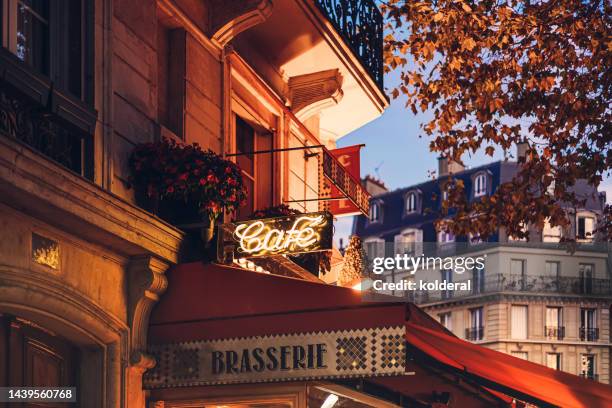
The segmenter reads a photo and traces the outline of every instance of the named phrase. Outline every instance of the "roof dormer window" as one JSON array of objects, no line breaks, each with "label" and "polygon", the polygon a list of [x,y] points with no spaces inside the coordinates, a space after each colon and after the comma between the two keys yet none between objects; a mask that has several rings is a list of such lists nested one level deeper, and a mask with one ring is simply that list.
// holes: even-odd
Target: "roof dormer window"
[{"label": "roof dormer window", "polygon": [[381,203],[380,201],[376,201],[371,203],[369,211],[369,220],[371,223],[380,222],[382,219],[382,212]]},{"label": "roof dormer window", "polygon": [[474,197],[478,197],[485,196],[487,193],[487,177],[486,173],[481,173],[477,175],[476,176],[474,180]]},{"label": "roof dormer window", "polygon": [[406,197],[406,213],[408,214],[417,212],[417,194],[414,192],[410,192]]}]

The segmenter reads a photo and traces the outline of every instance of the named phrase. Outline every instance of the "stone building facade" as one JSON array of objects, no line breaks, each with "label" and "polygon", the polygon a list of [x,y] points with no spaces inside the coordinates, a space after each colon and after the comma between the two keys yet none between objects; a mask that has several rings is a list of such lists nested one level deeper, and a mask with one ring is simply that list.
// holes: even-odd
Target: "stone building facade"
[{"label": "stone building facade", "polygon": [[382,89],[382,19],[372,1],[355,1],[369,36],[361,36],[337,18],[328,2],[313,0],[253,1],[181,0],[88,0],[41,2],[3,0],[2,45],[0,52],[0,220],[3,229],[0,244],[0,385],[77,385],[81,407],[144,407],[146,397],[142,387],[142,374],[156,363],[145,351],[149,313],[166,288],[165,270],[182,260],[185,231],[142,209],[129,185],[128,156],[135,145],[167,137],[182,143],[196,143],[221,155],[247,150],[267,150],[311,146],[315,148],[254,155],[248,172],[250,198],[240,217],[264,206],[288,202],[302,210],[318,209],[319,177],[315,146],[334,147],[336,139],[379,116],[388,104]]}]

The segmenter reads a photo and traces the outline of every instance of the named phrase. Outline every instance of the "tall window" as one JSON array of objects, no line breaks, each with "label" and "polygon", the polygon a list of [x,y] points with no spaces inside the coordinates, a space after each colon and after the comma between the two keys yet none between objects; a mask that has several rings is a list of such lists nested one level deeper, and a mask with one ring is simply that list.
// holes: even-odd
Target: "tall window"
[{"label": "tall window", "polygon": [[421,255],[422,251],[422,231],[418,229],[408,229],[403,231],[394,237],[395,243],[395,254],[407,254],[415,256]]},{"label": "tall window", "polygon": [[53,81],[55,88],[67,91],[78,98],[92,103],[91,64],[93,47],[89,44],[91,27],[88,9],[92,6],[89,0],[2,0],[2,45],[33,69]]},{"label": "tall window", "polygon": [[381,211],[381,203],[379,202],[374,202],[370,204],[369,215],[369,221],[372,222],[379,222],[382,220]]},{"label": "tall window", "polygon": [[158,64],[157,69],[158,77],[157,88],[158,100],[158,121],[164,127],[170,130],[180,138],[184,138],[185,99],[186,55],[186,33],[184,29],[168,27],[164,25],[164,19],[159,19],[157,27],[157,50]]},{"label": "tall window", "polygon": [[547,338],[552,339],[563,340],[565,333],[565,329],[563,323],[563,316],[561,307],[547,307],[546,310],[545,335]]},{"label": "tall window", "polygon": [[413,213],[417,211],[417,197],[416,193],[412,192],[406,196],[406,213],[408,214]]},{"label": "tall window", "polygon": [[593,235],[595,225],[595,221],[593,217],[585,216],[579,216],[577,220],[577,238],[584,240],[592,240],[594,236]]},{"label": "tall window", "polygon": [[593,286],[594,264],[585,264],[581,263],[579,266],[579,273],[580,289],[581,293],[586,294],[591,294],[592,292]]},{"label": "tall window", "polygon": [[487,178],[486,174],[480,174],[478,175],[477,175],[474,181],[474,197],[479,197],[483,196],[487,194]]},{"label": "tall window", "polygon": [[484,330],[483,311],[483,307],[478,308],[470,309],[470,324],[468,329],[466,329],[466,339],[473,341],[482,340],[484,337]]},{"label": "tall window", "polygon": [[580,362],[581,362],[580,367],[580,376],[591,379],[596,379],[595,360],[595,356],[591,354],[582,354]]},{"label": "tall window", "polygon": [[438,243],[441,244],[446,244],[455,242],[455,237],[453,233],[449,231],[445,231],[443,230],[438,232]]},{"label": "tall window", "polygon": [[561,370],[562,367],[561,362],[561,354],[559,353],[547,353],[546,358],[546,363],[547,367],[557,370]]},{"label": "tall window", "polygon": [[554,227],[550,224],[549,220],[546,220],[543,228],[542,235],[542,241],[549,243],[555,243],[560,241],[561,237],[561,226],[554,226]]},{"label": "tall window", "polygon": [[511,354],[512,356],[528,361],[528,352],[520,351],[512,351]]},{"label": "tall window", "polygon": [[272,161],[270,154],[252,154],[257,150],[268,150],[272,148],[272,135],[261,132],[257,132],[253,126],[243,119],[237,116],[236,121],[235,145],[237,164],[240,166],[247,191],[247,196],[246,205],[240,208],[237,213],[238,219],[246,219],[256,210],[263,209],[272,205]]},{"label": "tall window", "polygon": [[[441,270],[441,282],[442,282],[446,281],[448,285],[448,283],[452,283],[453,281],[453,277],[452,270],[448,269],[443,269],[445,270]],[[441,291],[441,295],[442,299],[448,299],[452,297],[453,296],[453,292],[454,291],[446,289],[448,290],[443,290]]]},{"label": "tall window", "polygon": [[485,271],[484,267],[482,268],[474,268],[472,274],[473,274],[472,285],[472,292],[475,294],[484,293],[485,289]]},{"label": "tall window", "polygon": [[445,313],[441,313],[439,316],[440,323],[444,326],[447,330],[452,331],[452,316],[451,312],[447,312]]},{"label": "tall window", "polygon": [[526,261],[522,259],[511,259],[511,266],[510,270],[511,276],[511,282],[519,289],[525,289],[527,284],[526,267]]},{"label": "tall window", "polygon": [[596,309],[590,308],[581,308],[581,324],[579,332],[580,338],[583,341],[598,341],[599,335],[597,324],[597,318]]},{"label": "tall window", "polygon": [[528,331],[528,306],[524,305],[511,305],[511,337],[514,339],[527,339]]}]

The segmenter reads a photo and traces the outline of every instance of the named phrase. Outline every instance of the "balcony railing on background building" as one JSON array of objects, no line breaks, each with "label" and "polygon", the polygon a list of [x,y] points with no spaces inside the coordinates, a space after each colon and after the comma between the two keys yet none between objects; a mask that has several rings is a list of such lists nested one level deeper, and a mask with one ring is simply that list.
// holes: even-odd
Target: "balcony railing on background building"
[{"label": "balcony railing on background building", "polygon": [[564,339],[565,335],[565,327],[563,326],[545,326],[545,337],[551,339],[555,339],[560,340]]},{"label": "balcony railing on background building", "polygon": [[477,327],[467,328],[465,338],[470,341],[475,341],[482,340],[484,337],[484,326],[481,326]]},{"label": "balcony railing on background building", "polygon": [[[607,296],[612,294],[611,283],[610,279],[589,279],[586,285],[584,279],[577,277],[552,277],[529,275],[515,275],[498,274],[485,277],[484,282],[479,282],[479,290],[475,292],[472,281],[472,291],[454,291],[451,298],[456,299],[483,294],[506,292],[543,293],[577,295]],[[435,302],[450,299],[445,291],[429,291],[423,292],[411,291],[406,294],[412,302],[419,304]],[[453,282],[459,284],[471,279],[457,280]]]},{"label": "balcony railing on background building", "polygon": [[373,0],[315,0],[316,5],[342,36],[374,80],[382,90],[383,88],[383,18],[381,13]]},{"label": "balcony railing on background building", "polygon": [[599,329],[597,328],[590,328],[580,327],[579,332],[579,336],[581,341],[598,341],[599,337]]},{"label": "balcony railing on background building", "polygon": [[591,373],[587,373],[583,372],[584,373],[580,373],[579,376],[585,378],[597,381],[599,380],[598,374]]}]

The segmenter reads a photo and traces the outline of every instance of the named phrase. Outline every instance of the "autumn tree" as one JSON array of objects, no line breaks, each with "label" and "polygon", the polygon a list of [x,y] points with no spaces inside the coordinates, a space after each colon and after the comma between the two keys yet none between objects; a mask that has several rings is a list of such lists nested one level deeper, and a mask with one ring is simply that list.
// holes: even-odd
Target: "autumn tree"
[{"label": "autumn tree", "polygon": [[[391,33],[385,37],[385,63],[387,71],[399,70],[400,79],[391,96],[406,98],[406,104],[414,113],[428,111],[433,113],[433,119],[422,125],[423,133],[431,138],[430,149],[445,157],[459,161],[482,148],[491,156],[500,148],[509,156],[519,142],[529,145],[525,159],[519,159],[519,172],[513,180],[503,184],[491,195],[475,202],[466,199],[461,182],[453,181],[443,210],[453,209],[449,228],[456,234],[475,233],[485,237],[503,225],[512,236],[525,237],[524,224],[543,226],[547,218],[553,225],[568,226],[568,220],[563,207],[581,207],[588,197],[578,195],[573,188],[578,179],[585,179],[596,188],[610,169],[612,161],[611,145],[612,7],[609,1],[549,0],[484,1],[462,0],[388,0],[381,5]],[[601,229],[610,236],[610,223],[607,219]]]}]

